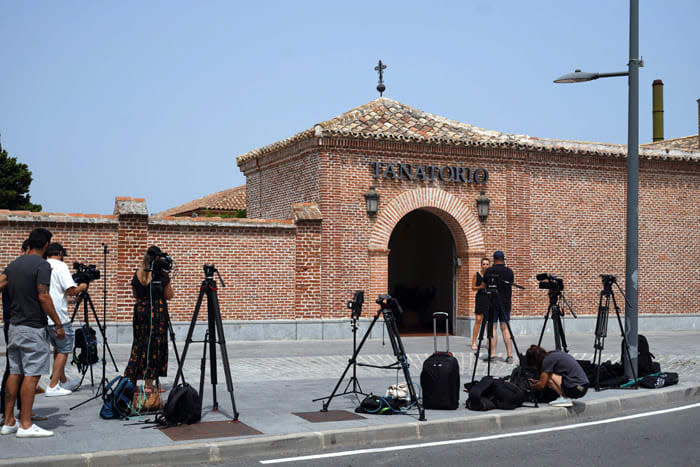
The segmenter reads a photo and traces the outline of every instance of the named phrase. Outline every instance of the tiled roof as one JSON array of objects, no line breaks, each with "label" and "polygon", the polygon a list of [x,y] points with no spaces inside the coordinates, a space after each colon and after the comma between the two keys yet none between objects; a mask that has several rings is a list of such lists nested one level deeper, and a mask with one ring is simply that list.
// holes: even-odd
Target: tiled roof
[{"label": "tiled roof", "polygon": [[[626,146],[617,144],[584,142],[553,139],[546,139],[491,131],[424,112],[387,98],[379,98],[332,119],[318,124],[291,137],[249,152],[238,157],[237,161],[239,165],[246,161],[283,148],[310,137],[329,137],[336,136],[366,139],[373,139],[455,145],[524,149],[538,151],[548,151],[626,157]],[[676,149],[662,152],[642,147],[640,157],[689,160],[700,162],[700,152],[696,149],[691,151]]]},{"label": "tiled roof", "polygon": [[694,135],[690,136],[682,137],[654,142],[641,144],[640,147],[648,149],[663,150],[667,149],[669,150],[676,149],[674,150],[693,151],[700,151],[700,135]]},{"label": "tiled roof", "polygon": [[158,216],[174,216],[188,214],[195,211],[207,209],[218,212],[225,211],[234,211],[246,208],[246,185],[240,186],[214,193],[159,213]]}]

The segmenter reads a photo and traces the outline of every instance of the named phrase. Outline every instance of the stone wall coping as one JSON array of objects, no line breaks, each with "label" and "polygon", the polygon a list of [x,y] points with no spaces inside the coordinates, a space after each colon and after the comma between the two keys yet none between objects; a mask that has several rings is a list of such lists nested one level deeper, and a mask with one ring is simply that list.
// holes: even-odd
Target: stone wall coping
[{"label": "stone wall coping", "polygon": [[56,213],[38,212],[20,211],[0,210],[0,222],[24,222],[47,223],[78,223],[101,224],[118,224],[118,216],[114,215],[87,214],[83,213]]},{"label": "stone wall coping", "polygon": [[276,228],[285,229],[296,229],[293,220],[281,219],[259,219],[237,218],[203,217],[184,217],[162,216],[150,216],[147,224],[157,226],[192,226],[196,227],[209,226],[235,228],[261,228],[272,229]]},{"label": "stone wall coping", "polygon": [[114,215],[136,215],[147,216],[148,214],[147,206],[144,198],[117,197],[115,198]]}]

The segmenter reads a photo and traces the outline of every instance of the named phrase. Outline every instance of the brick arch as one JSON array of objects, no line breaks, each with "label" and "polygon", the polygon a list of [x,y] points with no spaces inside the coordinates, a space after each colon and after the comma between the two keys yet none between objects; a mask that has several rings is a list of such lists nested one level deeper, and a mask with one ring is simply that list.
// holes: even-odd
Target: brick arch
[{"label": "brick arch", "polygon": [[394,228],[405,215],[417,209],[424,209],[440,217],[449,228],[455,241],[458,257],[485,253],[485,246],[482,231],[478,219],[460,199],[445,191],[435,188],[421,188],[407,191],[393,199],[386,207],[382,208],[374,225],[370,236],[369,249],[375,251],[388,250],[389,241]]}]

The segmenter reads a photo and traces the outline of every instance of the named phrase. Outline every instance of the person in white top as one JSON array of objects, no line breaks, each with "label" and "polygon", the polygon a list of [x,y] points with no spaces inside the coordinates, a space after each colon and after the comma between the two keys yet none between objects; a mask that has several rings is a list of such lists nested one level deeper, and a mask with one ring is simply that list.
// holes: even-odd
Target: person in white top
[{"label": "person in white top", "polygon": [[65,330],[66,338],[62,340],[55,339],[55,324],[49,317],[49,337],[54,350],[54,360],[50,382],[46,390],[46,397],[52,397],[69,395],[76,386],[76,382],[69,381],[64,373],[68,357],[72,350],[74,342],[74,333],[68,312],[68,296],[74,296],[87,290],[88,284],[84,283],[76,286],[68,267],[63,261],[68,252],[58,243],[53,243],[48,246],[46,257],[51,267],[50,294],[56,312]]}]

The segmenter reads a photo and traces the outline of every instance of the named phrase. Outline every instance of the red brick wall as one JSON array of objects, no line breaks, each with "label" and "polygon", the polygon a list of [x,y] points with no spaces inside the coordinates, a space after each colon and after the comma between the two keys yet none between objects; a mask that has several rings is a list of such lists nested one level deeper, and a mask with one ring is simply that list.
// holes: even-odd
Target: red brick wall
[{"label": "red brick wall", "polygon": [[[538,289],[534,276],[545,271],[564,278],[566,295],[577,313],[596,313],[601,286],[598,274],[616,274],[624,288],[625,159],[602,156],[433,145],[401,142],[324,138],[315,151],[319,169],[319,204],[323,217],[321,241],[322,272],[321,291],[323,317],[342,317],[348,315],[343,306],[356,288],[371,291],[368,299],[387,290],[387,246],[372,245],[372,233],[381,228],[379,219],[392,217],[385,212],[400,209],[393,201],[405,192],[419,193],[418,188],[434,187],[459,199],[472,220],[477,218],[475,199],[483,189],[492,202],[489,217],[484,223],[476,221],[479,236],[461,229],[454,208],[431,210],[445,221],[455,236],[462,265],[458,270],[457,311],[460,316],[471,315],[473,308],[473,294],[469,283],[483,253],[503,249],[518,282],[528,289],[514,292],[513,315],[531,315],[546,312],[548,302],[546,291]],[[640,313],[692,313],[699,298],[700,272],[694,260],[700,253],[700,173],[697,162],[651,161],[644,159],[640,166]],[[487,185],[435,181],[429,182],[384,179],[375,180],[370,165],[373,161],[476,168],[482,167],[490,171]],[[255,186],[275,197],[274,207],[298,201],[297,192],[288,195],[275,184]],[[371,185],[380,195],[380,211],[374,219],[366,215],[363,195]],[[249,182],[257,180],[254,165],[248,160],[243,167]],[[262,206],[261,217],[273,216],[278,208]],[[262,166],[279,157],[276,153],[260,156]],[[459,245],[468,235],[473,243],[460,253]],[[281,173],[295,173],[299,166],[278,167]],[[483,237],[483,244],[475,246],[477,237]],[[682,252],[687,261],[680,260],[677,252]]]}]

